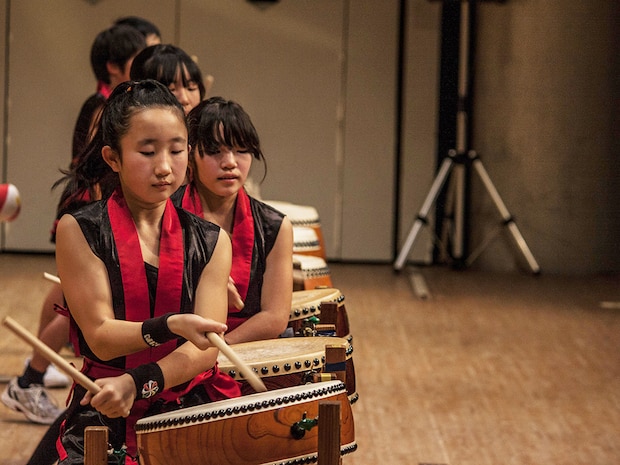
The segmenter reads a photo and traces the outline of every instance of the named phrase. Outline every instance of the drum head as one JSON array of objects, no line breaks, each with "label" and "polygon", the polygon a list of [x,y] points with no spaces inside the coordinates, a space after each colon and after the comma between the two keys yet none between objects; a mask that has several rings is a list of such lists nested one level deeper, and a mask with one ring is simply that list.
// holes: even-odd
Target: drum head
[{"label": "drum head", "polygon": [[[342,345],[348,348],[349,344],[346,339],[337,337],[294,337],[243,343],[231,345],[231,347],[243,361],[261,377],[283,375],[315,369],[321,369],[325,363],[325,345]],[[242,375],[225,355],[220,353],[218,357],[219,369],[236,379],[243,379]]]},{"label": "drum head", "polygon": [[302,226],[293,226],[293,251],[299,253],[321,250],[321,244],[318,236],[315,230],[311,228]]},{"label": "drum head", "polygon": [[301,225],[311,225],[321,223],[317,209],[311,206],[305,205],[300,205],[287,202],[268,200],[264,202],[270,205],[286,215],[294,226]]},{"label": "drum head", "polygon": [[323,302],[335,302],[339,303],[343,301],[344,297],[338,289],[334,288],[320,288],[318,289],[294,291],[292,297],[292,305],[291,309],[290,320],[300,319],[320,314],[320,304]]}]

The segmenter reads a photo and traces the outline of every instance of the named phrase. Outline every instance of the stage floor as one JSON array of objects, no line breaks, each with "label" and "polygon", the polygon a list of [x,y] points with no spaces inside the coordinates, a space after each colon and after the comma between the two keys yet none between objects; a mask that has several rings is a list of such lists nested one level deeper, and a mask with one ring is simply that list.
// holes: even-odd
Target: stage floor
[{"label": "stage floor", "polygon": [[[418,269],[428,289],[429,297],[421,300],[413,291],[408,269],[395,275],[390,265],[330,264],[334,285],[343,293],[353,336],[354,360],[359,399],[353,406],[358,450],[342,459],[345,465],[405,465],[428,464],[463,465],[610,465],[620,462],[620,276],[572,277],[456,271],[441,266]],[[51,283],[43,278],[43,272],[56,273],[52,255],[0,254],[0,317],[8,315],[36,333],[40,305]],[[23,416],[0,405],[0,465],[23,465],[47,427],[28,423]],[[31,349],[5,328],[0,328],[0,375],[5,377],[20,373]],[[60,402],[65,402],[66,388],[51,391]],[[73,361],[68,349],[63,355]]]}]

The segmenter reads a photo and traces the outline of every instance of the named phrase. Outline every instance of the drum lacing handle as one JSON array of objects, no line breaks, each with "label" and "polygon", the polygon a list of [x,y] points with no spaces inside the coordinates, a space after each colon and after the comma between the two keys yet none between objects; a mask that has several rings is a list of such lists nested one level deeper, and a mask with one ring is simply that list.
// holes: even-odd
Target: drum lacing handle
[{"label": "drum lacing handle", "polygon": [[309,431],[318,424],[318,417],[311,419],[306,418],[308,413],[304,412],[301,420],[293,424],[290,429],[292,437],[297,440],[302,439],[307,431]]},{"label": "drum lacing handle", "polygon": [[109,463],[112,463],[120,465],[124,465],[127,457],[129,457],[137,462],[138,456],[134,457],[128,453],[127,448],[125,444],[122,445],[120,449],[116,449],[108,442],[108,457]]}]

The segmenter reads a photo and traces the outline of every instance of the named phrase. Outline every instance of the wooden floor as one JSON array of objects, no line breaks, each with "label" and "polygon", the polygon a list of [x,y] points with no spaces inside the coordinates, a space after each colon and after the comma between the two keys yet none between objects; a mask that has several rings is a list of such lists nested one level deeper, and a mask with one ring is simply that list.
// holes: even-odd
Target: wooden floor
[{"label": "wooden floor", "polygon": [[[390,266],[331,264],[332,280],[344,295],[353,335],[357,388],[360,397],[354,408],[358,451],[343,458],[344,465],[413,464],[478,465],[616,465],[620,460],[620,277],[564,277],[482,273],[433,267],[420,270],[431,296],[423,300],[413,293],[408,270],[395,275]],[[43,271],[55,272],[52,256],[0,254],[0,318],[8,314],[35,332],[40,304],[49,285],[42,277]],[[21,416],[0,405],[0,465],[22,465],[46,428],[30,424]],[[5,329],[0,327],[0,375],[20,373],[29,348]],[[64,399],[66,389],[53,391],[58,400]]]}]

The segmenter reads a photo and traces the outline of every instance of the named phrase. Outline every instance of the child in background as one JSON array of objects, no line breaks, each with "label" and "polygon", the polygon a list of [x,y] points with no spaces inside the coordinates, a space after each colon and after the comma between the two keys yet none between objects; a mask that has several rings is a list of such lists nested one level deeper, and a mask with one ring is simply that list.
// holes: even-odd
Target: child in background
[{"label": "child in background", "polygon": [[206,91],[201,70],[193,59],[183,50],[173,45],[165,44],[159,44],[144,49],[134,58],[130,71],[130,76],[132,80],[155,79],[168,87],[182,105],[186,114],[205,98]]}]

